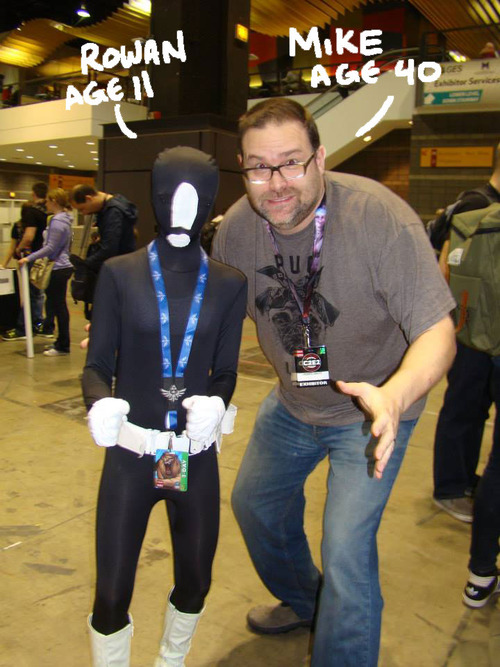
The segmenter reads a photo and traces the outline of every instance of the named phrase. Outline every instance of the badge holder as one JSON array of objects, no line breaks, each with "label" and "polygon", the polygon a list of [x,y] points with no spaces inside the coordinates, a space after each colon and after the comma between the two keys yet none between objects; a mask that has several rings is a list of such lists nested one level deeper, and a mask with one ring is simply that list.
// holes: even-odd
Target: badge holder
[{"label": "badge holder", "polygon": [[318,346],[311,346],[310,341],[310,331],[309,326],[305,325],[303,329],[303,335],[304,343],[303,347],[293,350],[295,370],[291,375],[291,379],[294,386],[301,388],[317,386],[325,386],[329,384],[330,380],[330,375],[328,369],[328,364],[326,346],[322,345]]},{"label": "badge holder", "polygon": [[162,489],[167,489],[184,492],[188,489],[188,464],[189,456],[188,452],[181,452],[173,449],[174,434],[170,438],[168,449],[157,449],[155,456],[154,483],[155,488]]}]

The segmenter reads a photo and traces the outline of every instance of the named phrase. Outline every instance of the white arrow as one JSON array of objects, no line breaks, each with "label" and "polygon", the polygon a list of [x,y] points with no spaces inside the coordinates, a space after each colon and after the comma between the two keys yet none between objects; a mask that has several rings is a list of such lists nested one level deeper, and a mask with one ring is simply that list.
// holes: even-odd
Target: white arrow
[{"label": "white arrow", "polygon": [[385,115],[392,104],[394,100],[394,96],[388,96],[379,110],[372,118],[370,121],[369,121],[358,130],[355,135],[356,137],[360,137],[373,128]]}]

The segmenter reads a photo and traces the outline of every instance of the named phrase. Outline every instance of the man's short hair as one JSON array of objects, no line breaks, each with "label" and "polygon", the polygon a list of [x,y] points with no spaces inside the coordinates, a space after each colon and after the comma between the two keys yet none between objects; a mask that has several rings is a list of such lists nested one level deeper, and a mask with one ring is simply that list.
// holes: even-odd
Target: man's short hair
[{"label": "man's short hair", "polygon": [[307,132],[311,145],[314,151],[318,149],[320,145],[319,133],[315,121],[310,112],[297,102],[288,98],[272,98],[261,102],[255,105],[240,117],[238,126],[239,134],[239,150],[242,154],[242,141],[246,132],[251,129],[261,129],[270,124],[275,124],[279,125],[286,122],[292,121],[300,123]]},{"label": "man's short hair", "polygon": [[70,194],[70,201],[78,204],[82,204],[86,202],[86,197],[91,195],[91,197],[95,196],[99,193],[93,186],[86,184],[81,184],[74,186]]},{"label": "man's short hair", "polygon": [[32,187],[32,191],[35,196],[40,199],[45,199],[47,194],[48,189],[48,185],[44,182],[36,182]]}]

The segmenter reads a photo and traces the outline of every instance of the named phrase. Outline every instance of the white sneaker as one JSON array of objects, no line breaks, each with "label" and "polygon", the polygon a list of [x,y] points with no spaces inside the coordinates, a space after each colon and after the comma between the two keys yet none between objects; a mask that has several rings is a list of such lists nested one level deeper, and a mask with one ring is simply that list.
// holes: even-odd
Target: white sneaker
[{"label": "white sneaker", "polygon": [[43,353],[44,356],[54,357],[55,356],[65,356],[69,354],[69,352],[61,351],[53,347],[50,348],[45,350]]}]

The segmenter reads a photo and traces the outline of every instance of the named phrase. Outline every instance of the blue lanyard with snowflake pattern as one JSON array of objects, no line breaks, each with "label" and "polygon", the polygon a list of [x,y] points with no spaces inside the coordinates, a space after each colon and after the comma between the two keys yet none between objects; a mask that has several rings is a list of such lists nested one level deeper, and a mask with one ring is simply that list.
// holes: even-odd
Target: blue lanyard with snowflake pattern
[{"label": "blue lanyard with snowflake pattern", "polygon": [[[170,320],[167,296],[159,259],[156,239],[148,245],[147,249],[152,279],[157,299],[160,318],[162,362],[163,387],[159,390],[168,400],[168,407],[174,406],[186,391],[183,385],[184,372],[187,366],[193,340],[197,327],[208,276],[208,257],[205,251],[200,247],[201,259],[199,272],[191,304],[190,311],[176,368],[173,373],[170,339]],[[177,410],[166,409],[165,426],[167,430],[174,430],[177,426]]]}]

